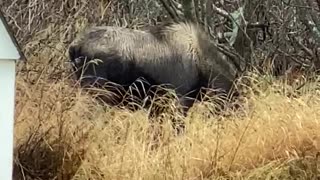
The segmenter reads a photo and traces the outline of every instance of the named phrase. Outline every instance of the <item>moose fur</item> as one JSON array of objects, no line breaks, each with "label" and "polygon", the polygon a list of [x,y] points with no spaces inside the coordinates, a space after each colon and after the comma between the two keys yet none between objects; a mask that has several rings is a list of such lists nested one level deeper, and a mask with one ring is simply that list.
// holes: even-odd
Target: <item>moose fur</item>
[{"label": "moose fur", "polygon": [[[95,84],[101,86],[107,82],[111,82],[123,87],[127,87],[139,78],[143,77],[149,84],[148,89],[153,85],[170,84],[180,98],[181,105],[185,106],[185,113],[192,105],[194,100],[189,100],[187,97],[194,99],[202,87],[210,87],[221,90],[223,92],[228,93],[232,86],[237,74],[236,66],[219,52],[216,46],[210,39],[210,38],[201,28],[194,24],[185,22],[181,22],[153,28],[152,30],[136,30],[127,28],[110,26],[101,26],[89,28],[79,35],[71,44],[69,50],[69,56],[74,65],[74,69],[76,72],[76,78],[80,81],[82,86],[86,86]],[[91,63],[86,63],[93,59],[99,59]]]}]

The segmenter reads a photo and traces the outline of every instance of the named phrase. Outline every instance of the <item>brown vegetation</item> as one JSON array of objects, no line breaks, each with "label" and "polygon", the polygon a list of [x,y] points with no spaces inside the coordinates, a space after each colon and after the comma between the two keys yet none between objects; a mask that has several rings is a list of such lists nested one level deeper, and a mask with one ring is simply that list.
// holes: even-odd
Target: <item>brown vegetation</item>
[{"label": "brown vegetation", "polygon": [[[215,107],[210,101],[198,103],[191,109],[186,120],[186,133],[179,136],[174,136],[169,121],[162,124],[154,123],[152,127],[148,119],[148,113],[142,109],[133,113],[127,110],[103,106],[95,101],[90,95],[83,91],[72,80],[66,52],[68,45],[76,33],[89,24],[104,24],[121,25],[135,28],[144,24],[151,24],[164,14],[153,1],[148,4],[131,4],[127,6],[121,1],[65,1],[18,1],[1,1],[0,5],[26,55],[28,61],[19,63],[17,75],[16,118],[15,127],[15,158],[14,175],[15,179],[37,179],[41,180],[58,179],[224,179],[319,179],[320,122],[320,96],[315,83],[309,83],[300,89],[300,96],[288,97],[287,94],[296,94],[285,82],[279,81],[272,77],[259,75],[255,81],[255,93],[248,97],[240,112],[230,111],[231,117],[211,116],[210,111]],[[167,120],[173,115],[169,113],[163,115],[162,119]]]}]

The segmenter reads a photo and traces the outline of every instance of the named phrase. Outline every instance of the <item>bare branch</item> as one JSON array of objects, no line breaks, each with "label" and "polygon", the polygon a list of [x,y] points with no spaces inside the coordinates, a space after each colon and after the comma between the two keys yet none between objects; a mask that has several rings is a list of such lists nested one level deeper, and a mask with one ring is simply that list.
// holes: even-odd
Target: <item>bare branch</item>
[{"label": "bare branch", "polygon": [[193,22],[195,22],[195,16],[193,12],[194,7],[193,6],[192,0],[184,0],[182,1],[183,11],[186,19],[187,19]]},{"label": "bare branch", "polygon": [[314,56],[314,54],[311,49],[310,49],[301,43],[302,42],[298,40],[297,37],[293,36],[290,36],[290,37],[303,51],[308,55],[312,57]]},{"label": "bare branch", "polygon": [[236,51],[233,47],[222,44],[218,44],[217,46],[219,50],[225,54],[233,63],[239,72],[242,72],[246,69],[242,65],[247,63],[245,59]]},{"label": "bare branch", "polygon": [[303,67],[307,67],[307,68],[312,66],[308,64],[307,64],[302,61],[301,61],[298,59],[279,49],[277,49],[277,51],[288,57],[290,57],[291,60],[296,63],[302,66]]},{"label": "bare branch", "polygon": [[198,23],[199,22],[201,21],[200,13],[199,10],[200,12],[199,5],[199,0],[193,0],[193,4],[195,13],[195,15]]},{"label": "bare branch", "polygon": [[231,21],[233,21],[233,19],[231,18],[229,13],[223,9],[219,8],[214,4],[212,4],[212,10],[218,14]]},{"label": "bare branch", "polygon": [[177,22],[181,19],[180,18],[176,10],[172,7],[170,2],[167,2],[171,0],[160,0],[160,2],[161,2],[163,6],[169,14],[174,21]]},{"label": "bare branch", "polygon": [[320,40],[320,21],[319,16],[318,16],[316,11],[314,7],[313,1],[311,0],[307,0],[308,5],[311,7],[311,11],[309,11],[309,13],[315,25],[314,26],[312,30],[314,33],[316,37],[317,35],[317,39]]}]

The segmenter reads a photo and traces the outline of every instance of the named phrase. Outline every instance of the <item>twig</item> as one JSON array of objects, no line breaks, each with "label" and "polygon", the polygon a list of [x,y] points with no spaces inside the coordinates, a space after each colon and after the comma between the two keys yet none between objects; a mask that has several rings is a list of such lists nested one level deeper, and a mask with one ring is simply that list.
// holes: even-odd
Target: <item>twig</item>
[{"label": "twig", "polygon": [[174,7],[170,6],[170,2],[167,2],[171,0],[160,0],[160,2],[161,2],[163,6],[169,14],[174,21],[177,22],[181,19],[180,18],[178,14],[175,10]]}]

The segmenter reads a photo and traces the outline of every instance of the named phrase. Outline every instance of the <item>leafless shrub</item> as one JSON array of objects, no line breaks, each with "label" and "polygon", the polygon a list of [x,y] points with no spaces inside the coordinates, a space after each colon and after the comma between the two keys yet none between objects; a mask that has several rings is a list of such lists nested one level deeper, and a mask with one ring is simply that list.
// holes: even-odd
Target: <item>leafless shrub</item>
[{"label": "leafless shrub", "polygon": [[[171,18],[179,20],[189,17],[203,26],[220,43],[219,47],[236,60],[247,61],[245,53],[250,55],[249,60],[263,74],[269,75],[269,70],[276,76],[283,76],[289,80],[297,75],[305,82],[312,67],[316,71],[319,67],[319,42],[318,38],[319,22],[319,0],[239,0],[235,1],[227,0],[212,1],[208,0],[179,1],[151,0],[101,0],[97,1],[75,0],[47,1],[25,0],[1,0],[0,6],[24,51],[29,61],[19,65],[17,80],[15,170],[16,179],[121,179],[125,178],[138,179],[191,179],[215,178],[226,179],[265,179],[269,177],[293,179],[299,177],[314,178],[318,175],[319,127],[319,92],[306,93],[302,98],[292,99],[269,92],[270,85],[273,91],[288,93],[288,88],[281,85],[277,86],[269,82],[268,77],[264,76],[252,80],[260,86],[265,86],[261,96],[253,98],[255,111],[245,111],[245,118],[216,116],[208,118],[209,111],[215,111],[214,98],[198,104],[187,119],[187,131],[185,136],[173,139],[165,128],[155,122],[150,133],[145,112],[129,113],[125,111],[103,108],[90,99],[71,82],[66,54],[67,46],[77,33],[87,26],[94,25],[114,25],[135,28],[142,28],[154,25]],[[167,93],[164,99],[155,99],[154,104],[166,104],[160,108],[171,113],[163,113],[159,120],[165,121],[171,118],[180,118],[175,113],[175,94]],[[158,147],[151,150],[148,142],[151,134],[151,141],[157,138]],[[246,2],[252,3],[250,10],[244,9],[242,14],[237,11]],[[250,36],[252,40],[236,47],[234,42],[243,42]],[[163,2],[169,2],[168,7],[178,12],[168,12]],[[314,161],[304,158],[302,163],[298,160],[304,157],[316,156]],[[182,8],[186,6],[195,12],[190,13]],[[247,87],[250,95],[254,89]],[[223,123],[217,119],[231,120]],[[301,71],[300,66],[307,70]],[[126,97],[130,98],[129,91]]]}]

